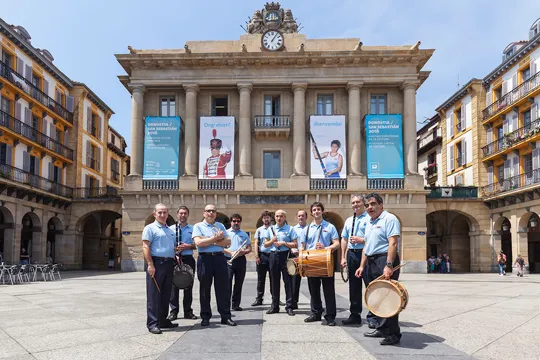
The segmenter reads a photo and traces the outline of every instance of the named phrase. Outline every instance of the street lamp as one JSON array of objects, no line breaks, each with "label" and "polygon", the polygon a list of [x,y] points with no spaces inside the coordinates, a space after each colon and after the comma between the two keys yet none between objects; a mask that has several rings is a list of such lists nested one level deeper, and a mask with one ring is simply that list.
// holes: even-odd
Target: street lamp
[{"label": "street lamp", "polygon": [[530,227],[533,227],[534,228],[538,225],[537,218],[534,214],[531,218],[530,223]]}]

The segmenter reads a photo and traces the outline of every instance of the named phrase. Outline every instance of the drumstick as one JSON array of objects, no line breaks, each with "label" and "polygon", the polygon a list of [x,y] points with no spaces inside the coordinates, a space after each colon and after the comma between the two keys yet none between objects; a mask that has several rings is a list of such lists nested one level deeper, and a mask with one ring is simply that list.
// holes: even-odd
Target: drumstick
[{"label": "drumstick", "polygon": [[161,292],[156,280],[154,276],[152,276],[152,278],[156,286],[159,293],[160,295],[161,293]]},{"label": "drumstick", "polygon": [[[393,268],[393,272],[399,269],[407,264],[406,262],[403,263]],[[372,281],[376,281],[381,279],[384,278],[384,274],[380,276],[374,280]]]}]

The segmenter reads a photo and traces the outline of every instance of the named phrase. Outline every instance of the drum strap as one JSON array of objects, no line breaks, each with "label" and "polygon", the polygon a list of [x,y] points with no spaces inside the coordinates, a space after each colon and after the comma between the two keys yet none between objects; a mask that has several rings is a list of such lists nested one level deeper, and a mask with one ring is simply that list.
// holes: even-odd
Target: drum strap
[{"label": "drum strap", "polygon": [[[311,225],[308,225],[308,227],[306,233],[306,248],[309,241],[309,232]],[[319,235],[317,241],[318,242],[320,242],[321,235],[323,230],[322,227],[322,222],[320,226],[319,224],[320,232],[319,230]]]}]

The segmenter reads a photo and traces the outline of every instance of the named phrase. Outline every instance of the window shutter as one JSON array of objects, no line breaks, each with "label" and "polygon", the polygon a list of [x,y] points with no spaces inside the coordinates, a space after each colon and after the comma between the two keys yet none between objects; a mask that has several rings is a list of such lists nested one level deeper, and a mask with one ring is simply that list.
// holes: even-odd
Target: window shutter
[{"label": "window shutter", "polygon": [[86,174],[85,177],[85,183],[84,187],[87,188],[91,187],[90,186],[90,178],[88,174]]},{"label": "window shutter", "polygon": [[100,184],[99,178],[98,180],[97,178],[95,182],[96,186],[94,187],[99,188]]},{"label": "window shutter", "polygon": [[24,63],[22,59],[21,58],[17,58],[17,67],[16,72],[22,76],[24,71]]},{"label": "window shutter", "polygon": [[30,170],[30,155],[28,152],[24,151],[23,154],[23,170],[27,172],[31,171]]},{"label": "window shutter", "polygon": [[537,67],[535,62],[533,61],[531,61],[530,66],[530,71],[531,77],[535,75],[536,73],[536,69]]},{"label": "window shutter", "polygon": [[462,142],[462,164],[464,165],[468,163],[467,158],[467,143],[465,139]]},{"label": "window shutter", "polygon": [[21,113],[22,111],[21,104],[17,102],[15,104],[15,118],[20,121],[22,121]]},{"label": "window shutter", "polygon": [[12,164],[12,146],[6,144],[6,164],[11,166]]},{"label": "window shutter", "polygon": [[63,171],[64,171],[60,166],[58,173],[59,174],[58,179],[58,183],[63,184]]},{"label": "window shutter", "polygon": [[506,179],[510,177],[510,159],[508,159],[504,161],[504,172],[503,170],[504,175],[504,179]]},{"label": "window shutter", "polygon": [[73,112],[74,108],[74,98],[71,96],[66,96],[66,108],[69,112]]},{"label": "window shutter", "polygon": [[92,155],[92,149],[90,140],[87,140],[86,147],[86,152],[87,158],[86,165],[90,167],[92,167],[91,161]]},{"label": "window shutter", "polygon": [[540,148],[534,148],[532,154],[532,169],[534,170],[538,169],[539,166],[538,155]]},{"label": "window shutter", "polygon": [[32,122],[31,114],[31,110],[29,108],[25,108],[25,114],[24,121],[26,124],[31,126]]},{"label": "window shutter", "polygon": [[449,168],[448,166],[449,171],[455,170],[454,169],[454,147],[452,144],[449,149]]},{"label": "window shutter", "polygon": [[518,176],[520,173],[519,168],[520,162],[520,158],[521,157],[517,156],[513,158],[513,176]]},{"label": "window shutter", "polygon": [[55,89],[55,101],[60,104],[61,104],[61,92],[57,89]]},{"label": "window shutter", "polygon": [[509,131],[509,123],[508,119],[505,119],[503,122],[503,135],[506,136],[506,135]]},{"label": "window shutter", "polygon": [[516,131],[518,128],[518,114],[516,113],[515,112],[512,118],[512,131]]},{"label": "window shutter", "polygon": [[50,163],[49,164],[49,168],[48,179],[50,180],[54,180],[54,166],[52,162]]},{"label": "window shutter", "polygon": [[487,144],[491,144],[493,141],[493,128],[494,127],[490,126],[487,131]]},{"label": "window shutter", "polygon": [[533,121],[537,120],[539,116],[538,115],[538,102],[537,104],[536,102],[531,105],[531,121]]},{"label": "window shutter", "polygon": [[489,90],[486,94],[486,107],[489,107],[492,103],[492,92],[490,91]]},{"label": "window shutter", "polygon": [[54,139],[52,140],[57,140],[56,137],[56,127],[52,122],[50,125],[50,138]]},{"label": "window shutter", "polygon": [[45,118],[42,118],[42,123],[41,132],[45,135],[47,135],[47,122]]},{"label": "window shutter", "polygon": [[87,132],[91,133],[92,129],[92,116],[91,107],[87,107],[87,129],[86,127]]},{"label": "window shutter", "polygon": [[25,72],[24,77],[27,79],[25,80],[31,81],[32,79],[32,70],[31,66],[27,65],[25,67]]},{"label": "window shutter", "polygon": [[494,183],[494,170],[493,166],[489,166],[487,170],[488,176],[488,185],[490,185]]},{"label": "window shutter", "polygon": [[462,123],[464,129],[466,126],[466,107],[465,105],[461,105],[461,119],[460,119]]},{"label": "window shutter", "polygon": [[448,127],[448,134],[449,132],[448,138],[451,138],[454,134],[454,127],[453,120],[454,116],[453,115],[454,113],[452,112],[447,119]]},{"label": "window shutter", "polygon": [[45,78],[44,81],[44,86],[43,91],[47,96],[49,93],[49,83]]},{"label": "window shutter", "polygon": [[504,96],[508,91],[508,81],[503,81],[502,86],[502,95]]},{"label": "window shutter", "polygon": [[67,146],[68,142],[68,131],[67,128],[64,132],[64,139],[63,144]]},{"label": "window shutter", "polygon": [[96,150],[97,164],[96,169],[97,171],[101,171],[101,148],[97,147],[96,146]]},{"label": "window shutter", "polygon": [[517,73],[515,73],[512,77],[512,83],[511,87],[512,89],[517,87],[518,86],[517,81]]}]

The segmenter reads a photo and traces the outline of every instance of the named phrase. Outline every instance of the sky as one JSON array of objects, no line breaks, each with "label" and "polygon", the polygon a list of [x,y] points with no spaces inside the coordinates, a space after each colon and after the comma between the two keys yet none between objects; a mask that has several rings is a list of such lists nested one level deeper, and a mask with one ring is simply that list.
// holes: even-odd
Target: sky
[{"label": "sky", "polygon": [[[241,27],[257,9],[263,8],[266,1],[207,1],[78,0],[25,0],[4,2],[0,16],[9,24],[21,25],[31,34],[33,46],[50,50],[55,59],[54,64],[72,80],[84,82],[115,112],[109,123],[126,138],[130,154],[131,120],[131,96],[118,80],[117,75],[126,75],[113,54],[128,53],[127,45],[137,49],[159,49],[182,48],[188,40],[237,40],[244,32]],[[527,40],[529,28],[540,15],[540,0],[503,1],[499,0],[455,0],[451,1],[429,0],[343,0],[339,1],[319,0],[286,0],[280,2],[283,8],[290,8],[302,27],[301,32],[309,38],[359,38],[366,45],[412,45],[421,40],[421,49],[435,49],[435,53],[423,69],[431,71],[431,75],[417,92],[417,128],[423,127],[421,122],[434,115],[436,108],[473,77],[482,78],[501,63],[503,49],[512,41]]]}]

